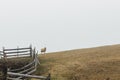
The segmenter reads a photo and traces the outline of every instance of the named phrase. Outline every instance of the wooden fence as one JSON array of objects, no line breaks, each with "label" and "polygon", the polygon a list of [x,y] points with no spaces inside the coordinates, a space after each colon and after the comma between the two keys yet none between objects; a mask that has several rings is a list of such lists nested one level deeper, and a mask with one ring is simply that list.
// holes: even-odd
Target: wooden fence
[{"label": "wooden fence", "polygon": [[[37,54],[35,49],[32,49],[31,45],[29,48],[24,48],[10,49],[4,49],[3,47],[3,52],[4,56],[2,57],[5,57],[5,60],[8,58],[16,57],[16,53],[17,53],[17,57],[21,56],[20,57],[22,56],[20,55],[24,56],[23,52],[24,54],[25,52],[25,54],[33,57],[32,58],[33,61],[26,65],[18,69],[10,69],[6,66],[4,64],[4,73],[3,71],[4,75],[4,79],[2,80],[24,80],[26,78],[35,78],[40,79],[44,80],[42,79],[46,80],[50,80],[50,73],[46,78],[45,76],[41,76],[31,75],[32,74],[37,70],[37,65],[39,64],[40,66],[40,63],[37,57]],[[9,56],[8,54],[13,54]],[[28,53],[26,54],[26,53],[28,50]]]},{"label": "wooden fence", "polygon": [[21,57],[23,57],[28,56],[26,57],[31,56],[32,57],[33,56],[32,47],[31,45],[30,47],[24,48],[20,48],[18,47],[14,49],[7,49],[3,47],[3,50],[1,55],[3,56],[1,57],[8,58]]}]

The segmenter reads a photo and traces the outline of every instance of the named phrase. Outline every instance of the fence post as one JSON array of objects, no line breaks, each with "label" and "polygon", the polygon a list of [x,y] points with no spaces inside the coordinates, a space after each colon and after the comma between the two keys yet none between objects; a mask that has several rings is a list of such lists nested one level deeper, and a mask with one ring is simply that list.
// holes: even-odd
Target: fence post
[{"label": "fence post", "polygon": [[32,57],[32,45],[30,45],[30,57]]},{"label": "fence post", "polygon": [[7,69],[8,71],[7,64],[7,57],[5,52],[5,48],[3,46],[3,61],[2,68],[3,76],[3,80],[7,80]]},{"label": "fence post", "polygon": [[35,58],[34,56],[35,62],[35,67],[37,70],[37,63],[38,65],[37,61],[37,57],[36,50],[34,47],[34,52]]},{"label": "fence post", "polygon": [[3,58],[6,58],[5,48],[3,46]]},{"label": "fence post", "polygon": [[17,57],[19,57],[19,52],[18,54],[19,50],[19,47],[17,45]]},{"label": "fence post", "polygon": [[7,65],[5,61],[5,64],[3,66],[3,80],[7,80]]},{"label": "fence post", "polygon": [[37,58],[38,56],[38,52],[37,50],[36,56],[36,60],[39,65],[40,65],[39,59]]},{"label": "fence post", "polygon": [[34,61],[35,58],[35,51],[36,53],[35,49],[35,47],[32,51],[33,56],[32,57]]},{"label": "fence post", "polygon": [[2,71],[3,75],[2,78],[3,80],[7,80],[7,72],[8,70],[7,61],[6,57],[3,58],[2,67]]}]

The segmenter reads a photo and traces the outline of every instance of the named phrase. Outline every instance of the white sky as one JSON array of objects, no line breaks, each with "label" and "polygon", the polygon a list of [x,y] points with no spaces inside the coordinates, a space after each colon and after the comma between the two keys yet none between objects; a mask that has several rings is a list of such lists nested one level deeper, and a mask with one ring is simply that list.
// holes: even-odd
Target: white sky
[{"label": "white sky", "polygon": [[22,47],[26,47],[30,44],[37,47],[38,50],[46,45],[48,53],[49,52],[59,51],[63,50],[76,49],[90,47],[100,46],[105,45],[120,44],[120,0],[0,0],[0,45],[1,49],[4,46],[8,48],[13,48],[18,46]]}]

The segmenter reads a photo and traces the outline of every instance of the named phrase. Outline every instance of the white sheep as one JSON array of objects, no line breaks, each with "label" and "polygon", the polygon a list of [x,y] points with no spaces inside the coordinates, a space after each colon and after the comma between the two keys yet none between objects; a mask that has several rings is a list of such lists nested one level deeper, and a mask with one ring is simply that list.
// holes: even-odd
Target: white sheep
[{"label": "white sheep", "polygon": [[45,54],[46,50],[46,47],[45,47],[41,49],[41,54]]}]

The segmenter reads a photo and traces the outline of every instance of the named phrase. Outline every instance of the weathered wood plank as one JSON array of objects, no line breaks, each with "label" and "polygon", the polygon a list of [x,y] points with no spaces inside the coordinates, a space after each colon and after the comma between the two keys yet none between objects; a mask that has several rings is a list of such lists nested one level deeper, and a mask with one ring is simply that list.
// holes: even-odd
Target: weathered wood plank
[{"label": "weathered wood plank", "polygon": [[[27,74],[29,75],[35,72],[37,70],[35,69],[31,71],[26,73]],[[21,79],[23,77],[19,77],[16,79]]]},{"label": "weathered wood plank", "polygon": [[17,56],[8,56],[7,59],[16,58],[17,58],[20,57],[18,58],[22,57],[20,58],[26,57],[30,57],[30,55],[21,55]]},{"label": "weathered wood plank", "polygon": [[26,77],[33,78],[42,79],[46,79],[47,77],[42,76],[30,75],[26,74],[22,74],[18,73],[9,72],[6,74],[16,76]]},{"label": "weathered wood plank", "polygon": [[25,54],[18,54],[6,55],[6,57],[17,56],[27,55],[31,56],[30,55],[29,53]]},{"label": "weathered wood plank", "polygon": [[10,52],[12,51],[8,52],[4,52],[7,54],[19,53],[24,53],[29,52],[30,54],[30,51],[26,50],[28,51],[14,51]]},{"label": "weathered wood plank", "polygon": [[26,50],[27,49],[27,50],[32,48],[15,48],[17,49],[4,49],[4,51],[8,51],[17,50]]},{"label": "weathered wood plank", "polygon": [[18,72],[21,74],[26,73],[34,69],[36,67],[33,66],[25,70]]}]

